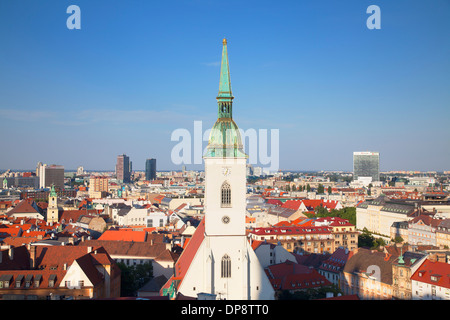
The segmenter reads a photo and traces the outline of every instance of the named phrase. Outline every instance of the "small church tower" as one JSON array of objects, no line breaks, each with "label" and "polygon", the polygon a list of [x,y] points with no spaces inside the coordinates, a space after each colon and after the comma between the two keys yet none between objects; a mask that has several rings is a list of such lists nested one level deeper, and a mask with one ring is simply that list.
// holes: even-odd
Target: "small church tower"
[{"label": "small church tower", "polygon": [[47,211],[47,222],[52,223],[57,223],[59,220],[58,210],[57,199],[57,194],[55,190],[54,185],[52,185],[51,190],[49,196]]}]

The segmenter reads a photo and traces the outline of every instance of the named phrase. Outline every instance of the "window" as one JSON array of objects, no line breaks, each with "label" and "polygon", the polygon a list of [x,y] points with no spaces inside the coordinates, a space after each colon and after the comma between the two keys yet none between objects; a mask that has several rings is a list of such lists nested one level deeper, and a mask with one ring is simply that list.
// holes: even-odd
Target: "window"
[{"label": "window", "polygon": [[222,259],[221,264],[221,277],[224,278],[230,278],[231,276],[231,261],[230,257],[226,254],[225,254]]},{"label": "window", "polygon": [[56,275],[52,274],[51,276],[50,274],[49,281],[49,285],[47,286],[52,287],[55,285]]},{"label": "window", "polygon": [[231,207],[231,190],[230,186],[228,182],[224,182],[222,185],[221,190],[221,207]]}]

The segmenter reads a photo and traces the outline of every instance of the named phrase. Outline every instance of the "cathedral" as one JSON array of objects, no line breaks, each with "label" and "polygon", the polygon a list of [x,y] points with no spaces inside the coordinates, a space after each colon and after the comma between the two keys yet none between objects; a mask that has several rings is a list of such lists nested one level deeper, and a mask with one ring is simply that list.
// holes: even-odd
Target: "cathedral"
[{"label": "cathedral", "polygon": [[205,217],[197,228],[192,238],[176,263],[174,275],[164,286],[161,290],[161,294],[174,298],[178,295],[200,299],[233,300],[269,300],[274,299],[274,290],[263,269],[246,236],[245,227],[246,205],[246,170],[247,156],[244,151],[240,133],[238,127],[232,117],[232,106],[234,97],[232,96],[226,38],[223,43],[219,90],[217,98],[218,108],[218,118],[211,131],[204,158],[205,166]]}]

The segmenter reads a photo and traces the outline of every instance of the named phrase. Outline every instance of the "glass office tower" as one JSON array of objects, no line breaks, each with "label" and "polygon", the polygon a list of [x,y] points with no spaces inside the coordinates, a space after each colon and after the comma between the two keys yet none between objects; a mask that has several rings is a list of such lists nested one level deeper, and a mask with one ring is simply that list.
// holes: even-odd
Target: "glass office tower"
[{"label": "glass office tower", "polygon": [[152,159],[154,158],[150,159],[146,159],[145,168],[145,179],[148,181],[157,179],[156,178],[156,159]]},{"label": "glass office tower", "polygon": [[356,180],[360,177],[372,177],[372,181],[380,181],[379,176],[379,152],[353,152],[353,179]]}]

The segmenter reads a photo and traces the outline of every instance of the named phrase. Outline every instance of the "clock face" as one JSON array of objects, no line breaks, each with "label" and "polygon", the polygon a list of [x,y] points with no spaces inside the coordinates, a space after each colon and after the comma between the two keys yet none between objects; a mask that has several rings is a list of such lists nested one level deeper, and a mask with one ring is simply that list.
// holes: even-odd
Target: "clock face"
[{"label": "clock face", "polygon": [[228,176],[231,172],[231,169],[230,168],[226,168],[226,167],[222,169],[222,172],[224,176]]}]

